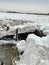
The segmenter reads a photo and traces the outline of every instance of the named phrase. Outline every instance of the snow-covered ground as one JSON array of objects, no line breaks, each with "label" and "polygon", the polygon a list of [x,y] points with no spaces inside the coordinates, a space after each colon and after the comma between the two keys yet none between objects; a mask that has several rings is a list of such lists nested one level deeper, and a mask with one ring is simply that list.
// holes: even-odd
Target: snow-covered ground
[{"label": "snow-covered ground", "polygon": [[[20,61],[15,61],[16,65],[49,65],[49,36],[43,37],[41,38],[33,34],[29,34],[26,40],[26,44],[24,44],[24,40],[22,40],[18,43],[19,46],[18,47],[19,50],[21,50],[20,52],[22,52],[22,50],[25,52],[22,55],[20,55]],[[19,44],[20,44],[20,45]]]},{"label": "snow-covered ground", "polygon": [[15,13],[10,13],[0,12],[0,19],[10,19],[15,20],[13,19],[18,20],[23,20],[27,21],[25,20],[32,21],[34,22],[35,20],[35,22],[39,20],[40,22],[40,20],[43,21],[47,21],[48,23],[49,19],[48,20],[49,16],[45,15],[39,15],[27,14]]},{"label": "snow-covered ground", "polygon": [[[40,31],[41,29],[46,36],[44,37],[45,36],[41,37],[40,37],[34,34],[29,34],[27,37],[26,42],[25,40],[17,41],[19,42],[13,41],[12,41],[14,44],[15,42],[18,48],[19,53],[23,52],[23,51],[25,52],[21,55],[20,56],[20,60],[18,61],[15,60],[16,65],[49,65],[49,16],[40,15],[26,14],[12,13],[1,13],[0,11],[0,37],[7,35],[9,35],[9,32],[11,34],[15,34],[15,30],[18,28],[19,28],[19,32],[34,32],[34,30],[38,29]],[[1,27],[5,25],[9,26],[9,30],[7,31],[6,32],[6,27]],[[4,43],[7,42],[9,41],[4,41]],[[20,25],[16,23],[18,23],[19,21]],[[1,42],[4,40],[0,41]]]},{"label": "snow-covered ground", "polygon": [[[1,33],[0,31],[0,37],[3,37],[5,35],[6,37],[6,35],[15,34],[15,30],[18,28],[19,29],[19,33],[30,32],[32,32],[37,29],[40,30],[42,30],[45,35],[48,35],[49,33],[49,16],[45,15],[46,16],[42,15],[39,15],[27,14],[14,13],[10,13],[0,12],[0,29]],[[5,25],[9,27],[9,29],[10,30],[6,31],[6,27],[3,26]],[[3,27],[4,27],[4,28],[3,29]],[[4,31],[4,32],[3,33],[3,31]],[[9,34],[9,33],[10,33],[11,34]]]}]

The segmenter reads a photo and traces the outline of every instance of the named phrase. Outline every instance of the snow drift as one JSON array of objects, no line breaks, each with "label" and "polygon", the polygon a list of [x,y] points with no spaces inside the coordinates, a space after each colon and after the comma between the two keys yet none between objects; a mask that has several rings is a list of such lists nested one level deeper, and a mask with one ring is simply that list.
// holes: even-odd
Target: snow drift
[{"label": "snow drift", "polygon": [[[28,35],[28,36],[26,40],[26,42],[25,49],[23,55],[20,56],[20,61],[15,61],[16,65],[42,65],[40,64],[45,65],[49,65],[49,41],[48,43],[49,36],[47,36],[43,38],[41,38],[33,34],[32,34]],[[21,47],[22,47],[22,46],[21,45]],[[20,48],[19,47],[19,49],[20,49]]]}]

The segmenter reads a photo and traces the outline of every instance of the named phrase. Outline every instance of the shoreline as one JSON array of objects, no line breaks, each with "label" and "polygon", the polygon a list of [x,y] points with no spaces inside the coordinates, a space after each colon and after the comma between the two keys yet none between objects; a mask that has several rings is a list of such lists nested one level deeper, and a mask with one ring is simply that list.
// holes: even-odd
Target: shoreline
[{"label": "shoreline", "polygon": [[0,11],[0,12],[5,13],[15,13],[24,14],[28,14],[39,15],[49,15],[49,13],[33,13],[27,12],[29,13],[25,12],[21,12],[11,11]]}]

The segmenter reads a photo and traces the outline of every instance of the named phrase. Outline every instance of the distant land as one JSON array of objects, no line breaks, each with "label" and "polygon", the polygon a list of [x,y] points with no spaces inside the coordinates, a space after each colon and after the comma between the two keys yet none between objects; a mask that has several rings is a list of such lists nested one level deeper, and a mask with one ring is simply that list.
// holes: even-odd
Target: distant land
[{"label": "distant land", "polygon": [[49,15],[49,13],[29,13],[31,12],[27,13],[25,12],[21,12],[11,11],[0,11],[0,12],[7,13],[15,13],[24,14],[28,14],[39,15]]}]

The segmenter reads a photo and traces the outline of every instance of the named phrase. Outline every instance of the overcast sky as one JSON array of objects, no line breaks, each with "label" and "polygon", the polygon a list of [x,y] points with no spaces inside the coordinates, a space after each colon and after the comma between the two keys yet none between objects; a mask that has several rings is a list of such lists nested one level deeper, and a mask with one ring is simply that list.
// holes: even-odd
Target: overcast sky
[{"label": "overcast sky", "polygon": [[0,10],[9,10],[22,11],[35,12],[49,12],[49,0],[0,0]]},{"label": "overcast sky", "polygon": [[11,2],[18,3],[31,3],[42,4],[49,4],[49,0],[0,0],[0,2],[7,2],[11,3],[9,2],[13,3]]}]

